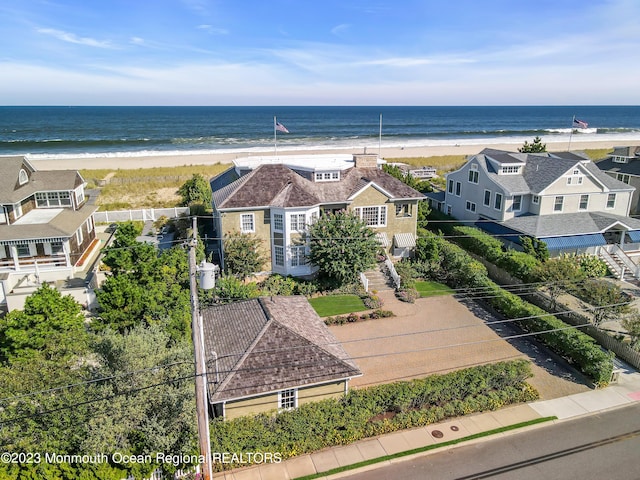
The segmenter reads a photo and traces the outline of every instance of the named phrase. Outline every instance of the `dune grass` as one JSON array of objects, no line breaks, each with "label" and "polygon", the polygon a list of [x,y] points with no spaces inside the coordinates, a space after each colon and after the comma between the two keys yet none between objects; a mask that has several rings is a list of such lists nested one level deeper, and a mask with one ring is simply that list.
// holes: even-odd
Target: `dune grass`
[{"label": "dune grass", "polygon": [[363,311],[368,309],[364,304],[361,298],[355,295],[330,295],[310,299],[309,302],[319,316],[324,317],[344,314]]}]

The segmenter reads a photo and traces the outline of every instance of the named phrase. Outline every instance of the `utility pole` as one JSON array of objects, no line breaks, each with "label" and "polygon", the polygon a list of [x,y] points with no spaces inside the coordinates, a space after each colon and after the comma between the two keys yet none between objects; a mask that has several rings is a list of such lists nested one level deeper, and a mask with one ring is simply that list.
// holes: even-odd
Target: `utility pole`
[{"label": "utility pole", "polygon": [[202,318],[200,314],[198,298],[196,255],[197,235],[197,219],[194,215],[192,237],[188,244],[189,250],[189,268],[192,323],[192,337],[194,346],[195,368],[195,385],[197,418],[200,453],[204,460],[201,468],[203,480],[212,480],[212,462],[209,429],[206,371]]}]

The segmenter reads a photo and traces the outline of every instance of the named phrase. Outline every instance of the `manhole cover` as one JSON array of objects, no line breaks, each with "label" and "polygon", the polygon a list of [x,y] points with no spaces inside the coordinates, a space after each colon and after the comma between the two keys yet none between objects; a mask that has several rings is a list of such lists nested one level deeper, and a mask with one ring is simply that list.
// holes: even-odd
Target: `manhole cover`
[{"label": "manhole cover", "polygon": [[458,427],[454,425],[450,427],[452,431],[457,431],[455,432],[459,431],[459,427]]},{"label": "manhole cover", "polygon": [[435,430],[431,432],[432,436],[439,439],[439,438],[443,438],[444,434],[440,431],[439,430]]}]

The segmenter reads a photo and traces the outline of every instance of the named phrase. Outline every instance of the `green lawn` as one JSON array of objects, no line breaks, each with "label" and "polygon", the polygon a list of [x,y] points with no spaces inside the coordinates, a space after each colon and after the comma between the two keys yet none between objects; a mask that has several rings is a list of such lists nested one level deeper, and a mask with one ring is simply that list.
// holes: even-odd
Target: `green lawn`
[{"label": "green lawn", "polygon": [[421,297],[426,297],[440,295],[446,295],[453,294],[454,290],[443,284],[431,281],[416,281],[416,288],[419,293]]},{"label": "green lawn", "polygon": [[367,308],[359,297],[355,295],[330,295],[310,299],[309,302],[320,317],[324,317],[344,314],[354,312],[358,312],[367,310]]}]

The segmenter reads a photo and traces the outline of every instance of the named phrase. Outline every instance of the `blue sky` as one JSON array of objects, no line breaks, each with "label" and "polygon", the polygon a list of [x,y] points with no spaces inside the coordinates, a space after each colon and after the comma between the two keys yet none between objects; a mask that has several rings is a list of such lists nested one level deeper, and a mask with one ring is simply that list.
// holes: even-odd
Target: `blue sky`
[{"label": "blue sky", "polygon": [[4,0],[0,7],[0,105],[509,105],[640,104],[640,2],[636,0],[167,0]]}]

